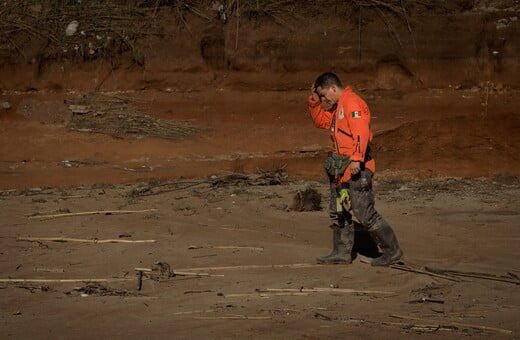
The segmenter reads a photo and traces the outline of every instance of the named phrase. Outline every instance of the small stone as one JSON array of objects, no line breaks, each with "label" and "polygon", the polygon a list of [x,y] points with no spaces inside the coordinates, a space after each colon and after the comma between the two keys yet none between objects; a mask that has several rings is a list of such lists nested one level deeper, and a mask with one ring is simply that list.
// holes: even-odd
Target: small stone
[{"label": "small stone", "polygon": [[79,25],[78,21],[77,21],[73,20],[75,21],[71,21],[66,28],[65,32],[67,36],[71,36],[75,34]]}]

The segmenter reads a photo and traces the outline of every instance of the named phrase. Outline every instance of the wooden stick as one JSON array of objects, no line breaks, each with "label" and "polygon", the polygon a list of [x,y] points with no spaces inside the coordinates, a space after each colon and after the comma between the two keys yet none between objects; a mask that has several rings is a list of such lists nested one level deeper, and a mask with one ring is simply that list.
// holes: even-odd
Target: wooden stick
[{"label": "wooden stick", "polygon": [[195,317],[195,319],[204,320],[228,319],[237,320],[265,320],[272,319],[272,317],[268,316],[256,316],[236,315],[231,315],[229,316],[208,317]]},{"label": "wooden stick", "polygon": [[20,237],[16,240],[21,241],[25,241],[38,242],[42,241],[61,242],[69,242],[92,243],[101,243],[99,244],[108,243],[155,243],[157,240],[137,240],[115,239],[80,239],[76,238],[56,237]]},{"label": "wooden stick", "polygon": [[409,328],[416,331],[425,331],[429,332],[434,331],[454,331],[459,330],[453,326],[449,327],[440,325],[436,325],[430,324],[431,325],[419,324],[412,324],[404,322],[382,322],[383,325],[385,325],[403,327]]},{"label": "wooden stick", "polygon": [[[182,271],[173,271],[171,272],[175,275],[182,276],[216,276],[223,277],[224,275],[211,274],[207,273],[190,272]],[[153,272],[153,269],[149,268],[134,268],[135,271],[143,273],[148,273]]]},{"label": "wooden stick", "polygon": [[75,216],[94,215],[98,214],[111,215],[121,214],[138,213],[150,212],[157,211],[157,209],[148,209],[144,210],[116,210],[96,211],[92,211],[73,213],[54,214],[44,215],[40,215],[28,216],[32,219],[36,218],[45,219],[64,217]]},{"label": "wooden stick", "polygon": [[478,278],[483,279],[504,282],[517,284],[520,284],[519,280],[514,279],[487,273],[467,272],[455,270],[449,270],[437,269],[429,267],[425,267],[425,269],[434,273],[439,273],[467,277]]},{"label": "wooden stick", "polygon": [[192,311],[176,312],[172,314],[174,315],[186,315],[202,313],[213,313],[217,311],[215,310],[210,309],[208,310],[198,310]]},{"label": "wooden stick", "polygon": [[215,249],[245,249],[259,251],[263,251],[264,249],[263,247],[259,247],[241,246],[192,246],[194,245],[190,246],[187,248],[191,250],[196,249],[208,248]]},{"label": "wooden stick", "polygon": [[297,292],[280,292],[278,293],[247,293],[231,294],[227,294],[224,296],[230,298],[243,297],[256,297],[267,298],[275,296],[309,296],[309,293]]},{"label": "wooden stick", "polygon": [[18,279],[9,278],[5,279],[0,279],[0,283],[20,282],[33,283],[66,283],[89,282],[99,282],[97,283],[106,282],[129,281],[134,279],[128,278],[119,278],[97,279],[88,278],[84,279]]},{"label": "wooden stick", "polygon": [[[461,280],[457,278],[455,278],[445,275],[434,273],[417,268],[412,267],[410,266],[397,264],[393,264],[388,267],[395,269],[422,274],[445,279],[448,280],[457,282],[461,282]],[[360,259],[360,262],[368,264],[371,262],[365,259]]]},{"label": "wooden stick", "polygon": [[367,291],[351,289],[331,288],[300,288],[302,289],[294,288],[269,288],[265,290],[268,292],[301,292],[305,293],[320,292],[348,293],[374,294],[392,295],[396,293],[393,292],[385,291]]},{"label": "wooden stick", "polygon": [[448,280],[456,282],[461,282],[461,280],[456,278],[451,277],[446,275],[438,274],[430,272],[404,265],[402,265],[394,264],[389,266],[392,268],[397,269],[405,271],[428,275],[434,277],[442,278]]},{"label": "wooden stick", "polygon": [[519,285],[520,281],[497,277],[491,277],[483,275],[467,273],[466,273],[447,272],[452,275],[467,277],[476,278],[478,278],[488,280],[504,282],[511,283]]},{"label": "wooden stick", "polygon": [[271,269],[290,268],[295,269],[304,268],[325,267],[319,264],[313,264],[303,263],[301,264],[281,264],[275,265],[277,264],[263,265],[244,265],[230,266],[210,267],[188,268],[181,269],[179,270],[191,271],[195,271],[218,270],[237,270],[260,269]]},{"label": "wooden stick", "polygon": [[180,276],[218,276],[223,277],[224,275],[211,274],[207,273],[188,272],[182,271],[173,271],[174,274]]},{"label": "wooden stick", "polygon": [[499,328],[484,326],[469,324],[450,321],[445,322],[445,321],[436,320],[432,320],[414,317],[412,317],[396,314],[389,315],[394,318],[403,319],[414,320],[429,323],[440,326],[443,325],[448,325],[457,327],[470,328],[487,331],[491,331],[504,334],[511,334],[514,332],[511,330],[503,329]]},{"label": "wooden stick", "polygon": [[476,309],[470,310],[472,309],[464,310],[447,312],[443,312],[443,314],[450,315],[467,315],[476,314],[480,315],[484,313],[491,313],[505,311],[519,311],[520,309],[519,307],[513,306],[498,306],[498,307],[487,309]]},{"label": "wooden stick", "polygon": [[240,246],[212,246],[209,248],[220,249],[246,249],[258,251],[262,251],[265,249],[262,247],[258,247]]}]

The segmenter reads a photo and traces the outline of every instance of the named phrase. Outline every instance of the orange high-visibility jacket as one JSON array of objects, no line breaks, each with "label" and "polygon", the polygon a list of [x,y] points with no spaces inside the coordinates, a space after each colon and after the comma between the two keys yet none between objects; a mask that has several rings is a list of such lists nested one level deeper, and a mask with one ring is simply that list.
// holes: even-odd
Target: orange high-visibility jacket
[{"label": "orange high-visibility jacket", "polygon": [[[375,173],[375,160],[366,160],[367,147],[372,139],[372,134],[370,126],[370,111],[366,102],[353,92],[350,87],[346,87],[341,96],[334,111],[326,111],[321,106],[321,102],[313,100],[313,96],[309,96],[308,102],[308,106],[311,117],[315,126],[324,129],[329,129],[334,148],[334,153],[350,157],[352,161],[365,162],[365,167]],[[351,178],[350,165],[340,180],[341,183],[346,183]]]}]

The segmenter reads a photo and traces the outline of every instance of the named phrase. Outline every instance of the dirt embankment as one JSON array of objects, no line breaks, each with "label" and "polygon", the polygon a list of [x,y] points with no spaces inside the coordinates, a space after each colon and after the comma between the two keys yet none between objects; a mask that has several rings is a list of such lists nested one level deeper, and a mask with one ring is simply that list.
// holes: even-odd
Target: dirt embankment
[{"label": "dirt embankment", "polygon": [[[1,147],[2,187],[75,184],[205,176],[227,172],[277,168],[284,164],[291,175],[314,179],[321,177],[320,159],[328,147],[326,132],[314,130],[304,110],[309,84],[319,73],[331,69],[365,98],[373,112],[374,148],[380,170],[407,170],[419,176],[433,177],[492,176],[498,173],[518,174],[518,70],[520,43],[519,5],[513,1],[457,1],[453,2],[369,1],[349,3],[270,1],[259,3],[185,1],[91,2],[88,6],[83,2],[6,4],[0,12],[4,24],[0,28]],[[124,102],[107,118],[104,108],[84,116],[73,115],[69,107],[93,91],[108,95],[106,106]],[[149,129],[168,125],[168,121],[182,121],[198,132],[197,137],[174,141],[158,138],[164,134]]]},{"label": "dirt embankment", "polygon": [[513,1],[435,1],[428,3],[409,1],[377,1],[365,0],[354,3],[314,1],[310,2],[284,1],[247,2],[159,1],[130,1],[126,4],[101,2],[86,3],[73,1],[62,5],[36,5],[29,1],[18,4],[6,4],[1,14],[5,21],[2,31],[0,57],[2,61],[0,87],[5,90],[49,89],[118,90],[152,88],[156,89],[195,90],[208,86],[233,86],[238,88],[286,90],[305,87],[309,76],[329,69],[349,76],[349,81],[365,88],[406,89],[462,85],[467,87],[478,86],[488,80],[506,87],[519,88],[518,71],[520,44],[518,13],[520,6]]}]

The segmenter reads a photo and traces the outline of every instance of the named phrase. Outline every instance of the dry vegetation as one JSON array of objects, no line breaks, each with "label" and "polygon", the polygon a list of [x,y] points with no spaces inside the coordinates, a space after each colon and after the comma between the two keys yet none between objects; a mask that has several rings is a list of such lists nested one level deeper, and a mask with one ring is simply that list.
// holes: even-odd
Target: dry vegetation
[{"label": "dry vegetation", "polygon": [[[190,21],[199,20],[206,22],[220,21],[224,24],[234,25],[238,33],[241,20],[250,20],[258,18],[266,18],[286,27],[295,27],[289,22],[294,21],[310,12],[318,15],[331,9],[346,20],[358,22],[360,31],[367,20],[381,20],[388,28],[389,32],[400,45],[400,38],[392,26],[391,19],[397,19],[405,22],[411,34],[413,29],[407,15],[410,11],[418,9],[433,11],[462,10],[471,9],[474,5],[474,1],[462,1],[455,3],[438,0],[434,1],[366,0],[347,2],[319,0],[315,1],[274,0],[240,1],[236,0],[224,1],[193,0],[189,1],[157,0],[142,1],[58,0],[36,1],[21,0],[23,1],[4,1],[0,9],[0,58],[10,62],[20,61],[42,63],[46,60],[60,60],[69,59],[79,61],[99,59],[113,60],[123,53],[131,53],[135,64],[144,65],[145,55],[139,44],[140,38],[147,36],[170,37],[179,30],[185,30],[191,33]],[[174,24],[167,28],[154,19],[162,15],[174,18]]]}]

